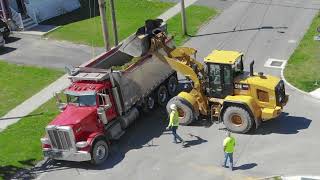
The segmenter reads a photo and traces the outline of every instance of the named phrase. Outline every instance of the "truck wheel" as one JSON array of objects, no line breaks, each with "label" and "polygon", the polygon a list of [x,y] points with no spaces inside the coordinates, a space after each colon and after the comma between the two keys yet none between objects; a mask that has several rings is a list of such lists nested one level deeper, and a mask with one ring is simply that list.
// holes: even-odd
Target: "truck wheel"
[{"label": "truck wheel", "polygon": [[158,90],[157,93],[157,101],[159,105],[164,107],[164,105],[165,107],[168,100],[169,96],[169,95],[167,90],[165,86],[163,85],[161,85]]},{"label": "truck wheel", "polygon": [[146,97],[144,100],[142,107],[143,112],[147,113],[154,109],[155,105],[155,100],[153,96],[148,96],[150,97]]},{"label": "truck wheel", "polygon": [[174,104],[177,106],[177,110],[179,115],[179,124],[182,125],[188,125],[193,122],[194,118],[195,118],[194,116],[195,114],[192,106],[189,102],[184,99],[177,96],[175,96],[167,103],[167,107],[166,108],[169,115],[171,112],[170,106],[173,104]]},{"label": "truck wheel", "polygon": [[105,140],[98,140],[94,145],[94,146],[92,150],[92,154],[91,152],[92,158],[91,163],[95,165],[99,165],[103,163],[108,157],[109,155],[109,147]]},{"label": "truck wheel", "polygon": [[231,131],[231,132],[240,133],[246,133],[252,128],[253,124],[253,120],[250,115],[248,111],[242,107],[230,106],[225,111],[223,115],[223,121],[227,129]]},{"label": "truck wheel", "polygon": [[175,96],[177,94],[178,86],[178,81],[176,77],[175,76],[171,76],[168,81],[167,87],[169,95],[171,96]]}]

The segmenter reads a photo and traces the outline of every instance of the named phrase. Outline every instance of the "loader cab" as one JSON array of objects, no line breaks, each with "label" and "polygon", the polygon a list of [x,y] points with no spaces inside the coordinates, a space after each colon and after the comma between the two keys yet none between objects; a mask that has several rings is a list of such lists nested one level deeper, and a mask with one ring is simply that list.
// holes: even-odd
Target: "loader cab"
[{"label": "loader cab", "polygon": [[235,51],[229,51],[215,50],[205,58],[205,63],[207,67],[208,79],[208,86],[206,92],[209,97],[220,98],[224,98],[229,95],[233,95],[234,89],[234,78],[242,74],[243,74],[243,54]]}]

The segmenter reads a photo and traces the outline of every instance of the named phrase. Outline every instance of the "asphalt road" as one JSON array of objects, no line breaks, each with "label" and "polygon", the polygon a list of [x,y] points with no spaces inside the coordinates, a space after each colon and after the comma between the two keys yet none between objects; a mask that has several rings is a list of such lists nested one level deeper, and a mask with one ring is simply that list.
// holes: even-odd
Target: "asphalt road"
[{"label": "asphalt road", "polygon": [[64,41],[60,41],[41,39],[37,36],[25,35],[14,34],[10,36],[9,42],[7,40],[5,47],[0,49],[0,59],[3,60],[14,63],[30,65],[53,68],[62,69],[67,65],[78,66],[92,58],[102,52],[102,48],[94,48],[84,45],[75,44],[68,42]]},{"label": "asphalt road", "polygon": [[[188,141],[189,146],[184,148],[179,145],[173,144],[171,135],[163,131],[166,124],[165,112],[157,111],[142,118],[133,125],[121,140],[113,144],[111,158],[100,167],[95,168],[85,163],[73,163],[53,162],[43,168],[35,169],[34,173],[41,179],[111,179],[115,180],[130,179],[140,180],[145,179],[179,179],[183,180],[200,179],[248,179],[279,174],[284,175],[316,175],[320,174],[319,138],[320,132],[319,112],[320,102],[288,88],[287,91],[290,96],[290,100],[283,113],[278,119],[264,123],[252,135],[234,135],[238,141],[235,156],[236,171],[231,172],[227,169],[221,168],[220,164],[223,158],[222,143],[224,136],[223,126],[219,124],[211,124],[200,122],[192,126],[182,127],[177,131]],[[251,60],[255,60],[255,70],[275,75],[280,76],[281,69],[264,67],[265,62],[270,58],[287,60],[299,42],[320,7],[320,1],[304,0],[293,0],[289,1],[277,0],[239,0],[226,9],[220,16],[210,22],[200,31],[198,36],[191,39],[186,45],[199,49],[199,60],[206,56],[211,50],[216,48],[220,49],[239,50],[246,53],[246,68]]]}]

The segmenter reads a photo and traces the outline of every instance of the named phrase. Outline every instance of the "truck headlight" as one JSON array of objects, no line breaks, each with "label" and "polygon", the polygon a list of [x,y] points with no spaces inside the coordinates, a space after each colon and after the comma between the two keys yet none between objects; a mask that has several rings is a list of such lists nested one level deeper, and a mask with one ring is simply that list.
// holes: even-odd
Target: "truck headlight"
[{"label": "truck headlight", "polygon": [[77,148],[84,148],[88,146],[88,143],[85,141],[79,141],[81,142],[77,142],[76,145]]},{"label": "truck headlight", "polygon": [[50,140],[48,138],[44,137],[45,138],[41,138],[40,140],[42,144],[45,144],[50,145]]}]

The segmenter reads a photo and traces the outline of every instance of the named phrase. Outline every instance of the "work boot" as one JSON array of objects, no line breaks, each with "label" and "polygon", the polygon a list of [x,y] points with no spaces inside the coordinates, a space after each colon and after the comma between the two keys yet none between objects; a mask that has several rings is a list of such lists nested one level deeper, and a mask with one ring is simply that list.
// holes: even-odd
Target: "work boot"
[{"label": "work boot", "polygon": [[230,167],[229,167],[232,172],[233,170],[233,165],[234,164],[230,163]]}]

